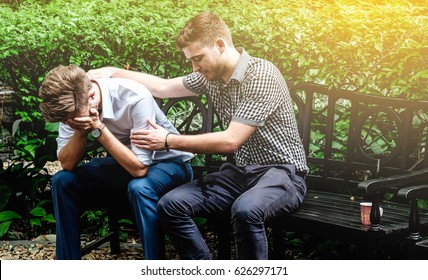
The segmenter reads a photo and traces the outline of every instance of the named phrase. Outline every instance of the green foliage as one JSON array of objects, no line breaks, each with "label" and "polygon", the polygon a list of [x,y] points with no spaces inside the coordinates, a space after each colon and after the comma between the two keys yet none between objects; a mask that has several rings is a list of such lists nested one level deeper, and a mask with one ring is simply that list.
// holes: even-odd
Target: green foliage
[{"label": "green foliage", "polygon": [[101,236],[105,236],[108,232],[108,217],[106,214],[106,210],[102,209],[103,210],[90,210],[86,211],[82,214],[81,219],[87,223],[87,224],[96,226],[98,230],[98,235]]},{"label": "green foliage", "polygon": [[176,49],[174,40],[180,29],[189,18],[202,11],[211,10],[221,15],[230,26],[236,45],[245,47],[250,54],[271,60],[280,68],[287,79],[321,83],[333,87],[354,89],[369,93],[394,96],[403,95],[408,98],[424,98],[428,97],[427,36],[428,26],[427,7],[421,4],[400,0],[393,3],[374,1],[307,1],[297,0],[284,2],[280,1],[243,0],[219,2],[166,0],[156,1],[120,0],[45,1],[8,1],[12,6],[0,5],[0,78],[14,87],[20,98],[18,114],[25,121],[34,122],[30,131],[39,132],[36,127],[41,117],[37,109],[38,102],[37,90],[45,74],[57,65],[75,63],[86,69],[110,65],[142,71],[164,77],[175,77],[191,71],[190,65],[180,51]]},{"label": "green foliage", "polygon": [[[30,237],[41,232],[47,232],[49,227],[45,224],[55,224],[55,219],[52,213],[47,213],[43,205],[52,202],[49,200],[41,200],[38,204],[27,213],[28,217],[27,223],[30,228],[28,230],[29,235],[32,235],[26,237]],[[0,238],[1,238],[8,233],[13,222],[18,222],[25,223],[24,219],[21,215],[14,211],[8,210],[0,212]],[[13,237],[12,233],[9,234]]]},{"label": "green foliage", "polygon": [[269,59],[278,65],[287,79],[320,83],[333,87],[358,90],[372,94],[395,96],[402,95],[408,98],[426,98],[428,94],[427,87],[427,66],[428,54],[426,33],[428,26],[427,7],[406,1],[383,2],[375,1],[343,1],[287,1],[287,3],[275,1],[264,1],[255,7],[250,4],[244,5],[242,10],[228,11],[223,12],[233,29],[235,44],[245,46],[251,54]]},{"label": "green foliage", "polygon": [[[106,235],[109,233],[108,222],[108,216],[105,209],[100,209],[98,210],[87,210],[81,215],[81,219],[83,223],[83,226],[89,227],[90,226],[95,226],[97,229],[97,234],[101,237]],[[132,221],[128,219],[123,218],[118,220],[119,226],[132,225]],[[128,232],[119,229],[119,240],[126,240],[128,236]]]},{"label": "green foliage", "polygon": [[13,211],[4,211],[0,212],[0,238],[4,236],[8,231],[11,224],[12,224],[13,220],[22,219],[22,218],[20,215]]},{"label": "green foliage", "polygon": [[30,222],[31,226],[34,227],[40,227],[41,229],[43,221],[44,222],[49,223],[55,223],[55,219],[51,213],[47,213],[45,209],[44,210],[43,205],[47,203],[51,203],[51,201],[49,200],[42,200],[28,213],[31,215]]},{"label": "green foliage", "polygon": [[[35,139],[29,139],[27,134],[20,130],[21,119],[14,122],[12,129],[12,135],[14,139],[12,161],[5,170],[2,165],[1,174],[0,187],[16,192],[21,192],[32,199],[36,199],[36,193],[44,192],[44,190],[49,184],[51,175],[49,175],[45,165],[48,160],[54,160],[53,151],[56,146],[51,147],[50,153],[46,151],[45,140]],[[4,205],[0,205],[0,210],[1,210]]]},{"label": "green foliage", "polygon": [[28,230],[29,234],[35,233],[41,230],[43,223],[54,223],[54,219],[52,213],[47,213],[46,209],[52,212],[53,210],[51,205],[47,208],[44,208],[49,200],[41,199],[48,192],[48,188],[50,184],[51,176],[45,166],[46,162],[53,159],[52,152],[46,152],[50,149],[46,148],[44,140],[34,139],[28,139],[28,135],[22,132],[20,128],[21,120],[16,120],[12,127],[12,135],[14,140],[12,144],[13,157],[11,161],[5,165],[0,161],[2,167],[0,170],[0,211],[5,210],[2,213],[10,218],[2,222],[0,233],[2,237],[8,230],[13,221],[17,221],[17,216],[23,216],[28,217]]}]

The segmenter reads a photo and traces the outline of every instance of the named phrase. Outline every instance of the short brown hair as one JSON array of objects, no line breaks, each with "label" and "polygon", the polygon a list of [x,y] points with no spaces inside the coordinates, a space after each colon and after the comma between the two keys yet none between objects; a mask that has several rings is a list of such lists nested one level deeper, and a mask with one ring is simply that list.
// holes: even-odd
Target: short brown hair
[{"label": "short brown hair", "polygon": [[176,41],[176,46],[180,49],[184,48],[191,43],[198,42],[202,43],[204,46],[208,46],[214,43],[218,38],[222,38],[231,46],[233,46],[232,37],[229,29],[226,23],[217,15],[210,12],[206,12],[198,15],[191,19],[184,27],[181,31]]},{"label": "short brown hair", "polygon": [[76,65],[65,66],[61,65],[49,71],[39,89],[39,97],[43,99],[43,100],[39,107],[45,120],[51,122],[65,121],[70,114],[79,110],[80,107],[88,105],[88,93],[92,86],[91,82],[85,71]]}]

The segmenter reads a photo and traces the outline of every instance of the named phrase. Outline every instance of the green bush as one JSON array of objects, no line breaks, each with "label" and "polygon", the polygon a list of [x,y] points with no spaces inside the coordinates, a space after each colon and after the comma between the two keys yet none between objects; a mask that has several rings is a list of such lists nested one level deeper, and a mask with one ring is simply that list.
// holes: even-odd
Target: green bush
[{"label": "green bush", "polygon": [[[48,137],[44,140],[36,139],[29,139],[27,134],[21,132],[20,127],[21,120],[16,120],[13,126],[12,135],[15,142],[11,159],[5,166],[0,159],[1,168],[0,171],[0,239],[6,234],[12,224],[26,231],[26,238],[30,238],[36,234],[48,231],[52,226],[46,225],[54,223],[52,204],[50,202],[50,187],[51,176],[45,166],[46,162],[54,159],[52,150],[48,152],[49,145],[44,145],[46,141],[53,141],[52,137]],[[10,232],[8,238],[18,238],[16,235]]]},{"label": "green bush", "polygon": [[[215,2],[195,0],[184,1],[92,0],[58,1],[22,0],[0,5],[0,79],[13,86],[20,98],[18,111],[21,118],[30,122],[39,120],[37,89],[48,70],[60,64],[75,63],[86,69],[108,65],[123,66],[165,77],[174,77],[191,71],[190,64],[176,47],[174,40],[179,30],[189,18],[202,11],[211,10],[221,15],[230,26],[237,46],[244,46],[250,54],[271,60],[280,68],[287,79],[320,83],[333,87],[354,89],[369,93],[410,98],[428,98],[428,40],[426,35],[428,30],[428,8],[416,1],[376,1],[372,0],[360,1],[341,0],[337,1],[279,1],[245,0]],[[31,132],[42,133],[38,128],[31,127]]]},{"label": "green bush", "polygon": [[[260,46],[251,53],[269,58],[281,67],[284,75],[289,79],[325,84],[332,87],[363,91],[367,93],[412,98],[426,98],[428,94],[427,88],[428,68],[428,53],[426,32],[428,27],[427,7],[413,6],[407,1],[394,1],[394,3],[376,4],[380,1],[341,1],[288,1],[297,4],[294,8],[260,9],[252,12],[258,15],[258,21],[252,20],[248,24],[255,27],[250,29],[245,21],[245,17],[241,19],[241,24],[249,28],[247,37],[252,36]],[[245,38],[242,43],[248,45]]]}]

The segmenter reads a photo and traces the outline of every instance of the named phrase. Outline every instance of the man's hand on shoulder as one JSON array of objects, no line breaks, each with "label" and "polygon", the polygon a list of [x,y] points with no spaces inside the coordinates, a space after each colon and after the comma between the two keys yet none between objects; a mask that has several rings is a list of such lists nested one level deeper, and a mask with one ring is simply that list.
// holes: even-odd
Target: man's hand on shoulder
[{"label": "man's hand on shoulder", "polygon": [[113,67],[101,67],[103,68],[93,69],[89,70],[87,73],[90,79],[111,78],[113,75],[117,70],[117,68]]},{"label": "man's hand on shoulder", "polygon": [[131,135],[130,139],[132,144],[139,148],[155,151],[163,150],[167,148],[165,144],[166,138],[168,131],[158,125],[152,120],[148,120],[149,125],[154,129],[142,130],[134,131]]}]

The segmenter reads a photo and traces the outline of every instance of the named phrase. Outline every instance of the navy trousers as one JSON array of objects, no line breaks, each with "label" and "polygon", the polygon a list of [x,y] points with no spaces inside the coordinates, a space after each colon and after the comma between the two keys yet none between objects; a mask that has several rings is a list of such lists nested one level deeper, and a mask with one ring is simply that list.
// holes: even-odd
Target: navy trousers
[{"label": "navy trousers", "polygon": [[267,166],[255,165],[243,167],[238,167],[228,164],[218,172],[206,175],[203,179],[190,182],[169,192],[160,199],[157,208],[161,222],[166,232],[170,235],[176,249],[182,259],[211,259],[212,256],[205,242],[192,217],[209,217],[215,215],[230,214],[235,239],[237,259],[268,259],[268,246],[265,228],[265,222],[280,215],[296,211],[300,205],[306,193],[306,183],[303,177],[296,174],[295,166],[290,164]]},{"label": "navy trousers", "polygon": [[71,172],[65,171],[59,171],[52,177],[52,192],[56,223],[56,259],[81,259],[80,248],[80,217],[84,210],[101,207],[115,203],[119,205],[128,199],[132,207],[143,247],[145,259],[159,259],[163,257],[162,252],[163,236],[156,209],[157,202],[165,193],[176,187],[192,180],[193,174],[190,164],[184,162],[179,158],[156,163],[151,166],[147,175],[142,178],[134,178],[112,157],[93,159],[89,162],[81,165]]}]

